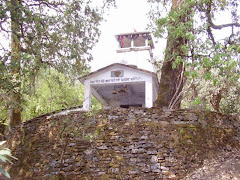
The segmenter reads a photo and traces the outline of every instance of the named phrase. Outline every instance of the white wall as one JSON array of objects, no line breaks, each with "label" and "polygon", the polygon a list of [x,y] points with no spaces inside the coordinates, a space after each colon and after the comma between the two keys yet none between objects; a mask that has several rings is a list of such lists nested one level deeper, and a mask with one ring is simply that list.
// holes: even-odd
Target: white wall
[{"label": "white wall", "polygon": [[[140,71],[130,68],[119,65],[118,65],[111,67],[92,75],[85,80],[84,85],[86,84],[85,91],[84,89],[85,96],[84,94],[85,99],[83,104],[83,108],[88,111],[91,105],[91,87],[96,86],[114,85],[125,84],[132,83],[130,84],[138,83],[145,84],[145,86],[141,86],[145,92],[145,99],[137,98],[139,99],[136,98],[134,102],[131,98],[131,95],[129,95],[129,102],[124,102],[127,104],[142,104],[143,107],[152,107],[154,99],[156,96],[153,91],[153,81],[152,74]],[[115,71],[117,70],[121,70],[125,71],[123,77],[111,77],[111,71]],[[121,106],[120,105],[117,99],[112,99],[109,104],[109,105],[113,107],[116,107]]]}]

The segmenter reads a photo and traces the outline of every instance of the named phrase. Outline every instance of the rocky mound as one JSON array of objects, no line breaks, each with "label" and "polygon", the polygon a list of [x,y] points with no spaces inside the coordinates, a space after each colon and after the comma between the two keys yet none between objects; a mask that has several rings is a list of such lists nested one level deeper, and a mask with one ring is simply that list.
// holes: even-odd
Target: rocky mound
[{"label": "rocky mound", "polygon": [[[210,175],[205,177],[210,177],[219,172],[223,172],[223,169],[217,172],[217,168],[238,167],[238,160],[239,154],[229,152],[240,147],[239,143],[240,131],[239,132],[240,123],[238,117],[211,112],[196,111],[190,110],[179,110],[175,111],[171,110],[136,108],[125,109],[117,108],[118,109],[104,110],[96,113],[90,112],[74,112],[64,115],[48,115],[35,118],[24,123],[15,129],[13,134],[8,136],[8,142],[9,148],[13,150],[13,155],[19,159],[8,168],[13,180],[18,180],[27,179],[31,180],[38,179],[94,179],[98,180],[105,179],[135,179],[144,180],[167,179],[181,179],[198,168],[205,162],[203,169],[198,172],[189,175],[189,179],[205,178],[204,172],[204,168],[208,167]],[[207,159],[213,158],[217,152],[225,152],[229,153],[221,155],[218,159],[210,161],[204,161]],[[227,164],[220,164],[225,161]],[[222,178],[218,176],[215,178]]]},{"label": "rocky mound", "polygon": [[240,151],[238,150],[234,150],[227,152],[227,151],[219,153],[213,157],[214,158],[208,160],[204,160],[203,166],[185,177],[184,180],[210,180],[208,179],[215,180],[239,180],[240,178]]}]

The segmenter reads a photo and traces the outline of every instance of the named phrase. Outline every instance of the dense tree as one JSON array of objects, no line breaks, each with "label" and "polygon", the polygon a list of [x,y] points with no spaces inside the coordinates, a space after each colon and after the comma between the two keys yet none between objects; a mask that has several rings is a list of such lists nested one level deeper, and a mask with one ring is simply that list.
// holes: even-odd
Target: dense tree
[{"label": "dense tree", "polygon": [[[204,72],[198,72],[198,77],[194,78],[194,83],[192,83],[191,87],[187,90],[188,86],[185,86],[184,91],[187,92],[184,98],[183,97],[182,106],[184,108],[198,108],[206,110],[213,110],[224,113],[229,113],[240,112],[240,85],[239,81],[232,80],[228,77],[222,76],[218,73],[220,72],[216,70],[211,75],[213,80],[210,80],[202,78]],[[187,84],[189,84],[191,80],[187,80]]]},{"label": "dense tree", "polygon": [[[213,108],[218,112],[220,108],[219,105],[221,101],[222,95],[227,93],[226,89],[231,85],[237,85],[239,82],[239,68],[240,36],[239,11],[239,2],[234,0],[168,0],[160,1],[154,0],[150,0],[153,4],[153,8],[150,14],[154,24],[154,29],[156,37],[163,37],[168,31],[167,44],[163,65],[161,70],[160,89],[156,105],[160,107],[178,108],[182,99],[192,90],[193,101],[199,100],[198,93],[199,85],[199,81],[213,81],[208,85],[220,87],[216,91],[211,91],[209,98]],[[184,82],[186,86],[184,92]],[[224,17],[224,21],[220,19]]]},{"label": "dense tree", "polygon": [[114,0],[101,1],[95,5],[89,0],[71,0],[69,1],[59,0],[0,0],[0,22],[1,38],[6,38],[1,43],[1,48],[0,53],[1,57],[0,66],[0,83],[1,93],[5,94],[9,101],[9,110],[10,126],[15,126],[21,122],[21,105],[23,90],[23,81],[31,79],[34,83],[34,78],[41,68],[52,66],[62,72],[73,74],[82,71],[86,68],[86,62],[92,59],[89,51],[96,42],[100,33],[98,26],[102,19],[102,14],[104,10],[114,3]]},{"label": "dense tree", "polygon": [[[83,101],[83,85],[78,83],[79,82],[63,74],[52,68],[48,69],[50,70],[41,69],[35,81],[34,87],[30,88],[25,88],[25,90],[29,92],[24,93],[23,97],[24,101],[22,102],[22,106],[23,110],[22,113],[22,117],[23,121],[44,114],[57,110],[63,109],[68,107],[81,105]],[[25,87],[32,82],[30,81],[24,83]]]},{"label": "dense tree", "polygon": [[[74,106],[80,106],[83,102],[84,96],[83,92],[84,90],[83,86],[80,82],[75,79],[57,71],[57,70],[51,68],[46,71],[45,69],[41,69],[35,81],[36,82],[32,88],[25,88],[25,90],[29,92],[24,93],[23,97],[24,101],[22,102],[22,106],[23,110],[22,113],[22,117],[23,121],[28,120],[37,116],[59,110],[67,108]],[[95,109],[101,106],[97,100],[93,99],[92,108]],[[25,86],[30,86],[31,81],[29,81],[24,83]]]},{"label": "dense tree", "polygon": [[[173,0],[170,14],[175,18],[169,19],[167,30],[168,28],[168,36],[166,49],[166,53],[165,57],[161,71],[161,79],[159,87],[158,97],[156,101],[156,106],[161,107],[180,108],[180,101],[176,101],[183,87],[183,74],[185,69],[184,64],[182,60],[186,58],[186,53],[182,47],[187,45],[188,40],[185,36],[188,30],[186,24],[188,21],[188,12],[177,13],[177,12],[181,5],[184,1]],[[180,32],[175,32],[177,28],[178,30],[179,26],[182,26]]]}]

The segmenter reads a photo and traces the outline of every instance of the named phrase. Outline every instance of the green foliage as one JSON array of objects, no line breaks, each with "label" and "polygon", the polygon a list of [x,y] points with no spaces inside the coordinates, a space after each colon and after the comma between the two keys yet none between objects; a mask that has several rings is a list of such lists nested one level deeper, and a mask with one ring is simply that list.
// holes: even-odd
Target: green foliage
[{"label": "green foliage", "polygon": [[[57,110],[67,108],[73,106],[78,106],[83,104],[84,98],[84,88],[82,84],[76,78],[72,78],[61,73],[54,69],[50,68],[49,70],[42,69],[39,74],[34,85],[31,89],[26,88],[27,93],[23,96],[24,100],[22,108],[23,110],[22,112],[23,120],[27,120],[40,115]],[[99,102],[98,102],[96,98],[93,98],[92,103],[92,109],[95,110],[103,108]],[[30,86],[29,81],[23,83],[23,88]]]},{"label": "green foliage", "polygon": [[197,105],[201,104],[201,101],[199,97],[197,97],[197,99],[196,97],[192,103],[193,105]]},{"label": "green foliage", "polygon": [[103,104],[97,100],[93,95],[92,97],[92,103],[91,107],[93,111],[97,111],[101,109],[103,109]]},{"label": "green foliage", "polygon": [[[36,80],[36,84],[31,90],[27,89],[25,90],[27,91],[24,96],[23,113],[23,120],[27,120],[33,117],[53,111],[73,106],[81,105],[83,101],[83,86],[77,81],[71,79],[65,75],[53,69],[48,70],[42,70]],[[28,87],[27,81],[23,85],[24,87]]]},{"label": "green foliage", "polygon": [[[162,38],[168,36],[168,44],[173,45],[167,47],[174,47],[178,42],[179,38],[184,38],[187,43],[182,45],[181,49],[166,49],[165,54],[168,58],[164,59],[173,61],[173,69],[178,67],[179,62],[185,62],[185,73],[187,80],[185,90],[183,97],[187,97],[188,101],[187,105],[185,100],[183,107],[188,107],[192,105],[191,100],[196,106],[195,99],[201,99],[200,104],[211,109],[208,97],[213,97],[220,90],[229,89],[224,91],[222,98],[221,106],[222,112],[230,112],[225,110],[227,106],[232,106],[229,100],[227,102],[226,99],[232,99],[235,105],[231,112],[240,111],[240,109],[236,107],[240,103],[237,103],[238,97],[240,78],[240,58],[239,54],[240,40],[240,24],[239,20],[240,12],[240,5],[238,1],[226,0],[184,0],[182,4],[174,9],[170,9],[172,3],[177,3],[177,0],[167,1],[151,0],[152,8],[149,14],[152,21],[150,26],[154,32],[155,37]],[[197,88],[195,94],[199,97],[191,97],[189,100],[189,91],[191,91],[193,86]],[[191,92],[192,96],[195,92]],[[222,17],[224,20],[220,21]]]},{"label": "green foliage", "polygon": [[[211,72],[212,79],[206,79],[208,78],[203,79],[201,73],[206,73],[203,71],[199,71],[199,77],[195,77],[194,80],[194,85],[196,93],[194,96],[194,91],[187,91],[187,85],[183,91],[187,92],[182,102],[182,108],[199,108],[207,110],[214,110],[210,102],[211,97],[212,99],[221,89],[222,93],[220,104],[220,112],[225,113],[235,113],[240,112],[240,85],[239,81],[232,81],[220,75],[219,76],[220,70],[212,70],[212,74]],[[187,84],[191,84],[190,80],[189,78]],[[196,99],[197,101],[199,103],[196,103]],[[195,97],[196,95],[197,93],[197,97]]]},{"label": "green foliage", "polygon": [[8,115],[7,102],[6,98],[5,98],[3,93],[1,94],[0,92],[0,123],[2,124],[6,122],[8,117]]},{"label": "green foliage", "polygon": [[[72,0],[64,1],[60,0],[52,1],[43,0],[45,1],[32,0],[24,1],[13,0],[9,1],[0,1],[0,37],[2,40],[0,43],[0,95],[5,97],[3,106],[17,111],[18,117],[23,106],[22,102],[26,104],[25,100],[32,106],[35,104],[43,104],[48,97],[43,94],[39,95],[35,100],[31,99],[32,95],[30,90],[27,89],[25,81],[27,81],[28,85],[35,86],[37,76],[40,70],[50,67],[54,68],[60,72],[73,77],[83,73],[89,68],[87,64],[92,58],[90,51],[97,41],[100,34],[99,26],[103,18],[103,14],[110,6],[114,5],[114,0],[103,0],[95,3],[90,0]],[[62,97],[66,98],[67,87],[63,85],[57,86],[55,82],[55,87],[60,87],[54,89],[53,84],[49,84],[42,87],[38,87],[39,92],[47,89],[47,85],[52,91],[62,91],[63,95],[56,97],[58,102],[65,106]],[[42,109],[38,107],[29,109],[29,117],[36,113],[45,112],[46,109],[53,109],[58,108],[48,104],[47,107]],[[76,95],[72,97],[72,104],[76,104]],[[58,82],[66,81],[59,76]],[[69,96],[74,94],[74,90]],[[40,97],[44,99],[39,100]]]},{"label": "green foliage", "polygon": [[11,150],[9,149],[4,147],[4,143],[7,141],[0,141],[0,173],[5,176],[9,178],[10,178],[10,175],[3,166],[3,164],[7,162],[12,163],[10,158],[16,159],[13,155],[12,157]]},{"label": "green foliage", "polygon": [[[22,109],[22,116],[23,122],[37,116],[57,110],[67,108],[73,106],[77,106],[82,105],[84,98],[84,88],[82,84],[76,78],[67,76],[62,73],[57,71],[56,69],[51,68],[49,69],[41,69],[35,79],[33,84],[31,79],[25,79],[22,84],[22,89],[23,93],[21,109]],[[0,107],[0,117],[1,123],[7,123],[8,115],[8,101],[5,96],[1,96]],[[102,106],[94,96],[92,99],[92,110],[98,110],[102,108]]]}]

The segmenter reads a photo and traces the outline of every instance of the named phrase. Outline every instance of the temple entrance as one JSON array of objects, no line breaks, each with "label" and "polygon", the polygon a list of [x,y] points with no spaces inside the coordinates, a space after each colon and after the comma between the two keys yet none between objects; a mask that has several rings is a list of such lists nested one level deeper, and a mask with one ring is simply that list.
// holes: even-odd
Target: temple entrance
[{"label": "temple entrance", "polygon": [[[153,102],[156,100],[158,89],[158,81],[157,76],[153,67],[153,64],[149,63],[148,58],[144,59],[142,55],[141,57],[142,59],[140,63],[134,56],[130,56],[129,62],[133,62],[136,61],[136,63],[129,64],[123,63],[115,63],[108,66],[104,67],[79,79],[84,85],[84,95],[83,110],[91,110],[91,100],[92,94],[102,104],[104,108],[120,107],[124,108],[135,107],[145,107],[150,108],[153,106]],[[151,36],[149,32],[133,32],[135,33],[120,34],[115,36],[119,44],[119,48],[116,52],[121,53],[134,54],[138,52],[145,52],[147,51],[150,56],[150,59],[153,59],[152,50],[154,47],[152,41]],[[152,66],[151,70],[147,70],[147,64],[142,62],[148,62],[149,65]],[[140,65],[144,63],[144,67],[140,68],[136,65]]]},{"label": "temple entrance", "polygon": [[134,104],[132,105],[120,105],[121,108],[125,108],[136,107],[142,107],[142,104]]}]

